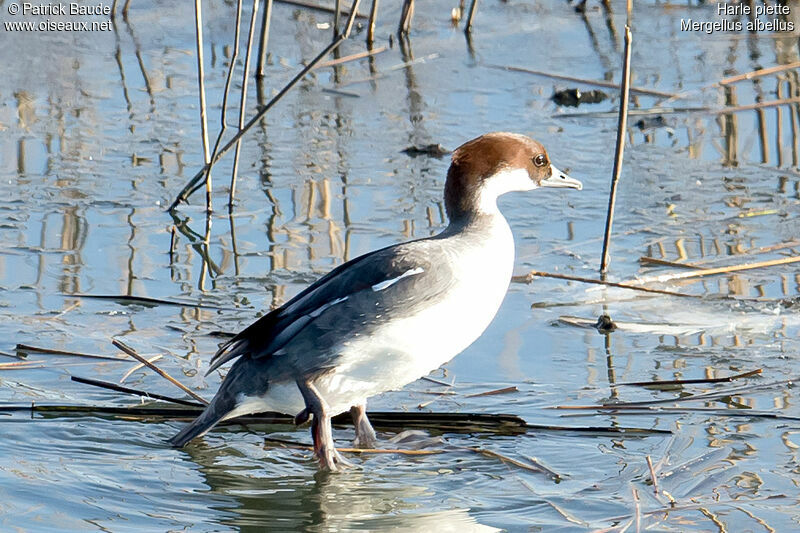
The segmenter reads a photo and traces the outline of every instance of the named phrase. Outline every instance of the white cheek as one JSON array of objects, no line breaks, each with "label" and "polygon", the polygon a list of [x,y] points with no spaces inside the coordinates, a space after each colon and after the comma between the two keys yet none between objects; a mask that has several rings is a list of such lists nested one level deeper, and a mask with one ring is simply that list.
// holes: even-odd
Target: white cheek
[{"label": "white cheek", "polygon": [[479,210],[486,213],[491,213],[497,211],[496,201],[498,197],[508,192],[517,191],[530,191],[539,187],[529,176],[528,172],[524,169],[519,169],[503,170],[486,179],[480,193],[479,200]]}]

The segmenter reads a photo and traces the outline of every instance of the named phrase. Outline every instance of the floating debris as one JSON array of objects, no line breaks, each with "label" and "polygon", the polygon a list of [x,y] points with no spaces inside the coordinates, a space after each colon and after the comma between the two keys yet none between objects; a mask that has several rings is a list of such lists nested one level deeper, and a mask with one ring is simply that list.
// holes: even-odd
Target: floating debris
[{"label": "floating debris", "polygon": [[590,104],[602,102],[608,98],[608,95],[602,91],[596,89],[585,91],[576,88],[572,88],[554,92],[552,99],[557,105],[564,106],[576,107],[581,104]]},{"label": "floating debris", "polygon": [[422,146],[411,146],[401,151],[411,157],[426,156],[440,158],[452,152],[445,148],[440,144],[429,144]]}]

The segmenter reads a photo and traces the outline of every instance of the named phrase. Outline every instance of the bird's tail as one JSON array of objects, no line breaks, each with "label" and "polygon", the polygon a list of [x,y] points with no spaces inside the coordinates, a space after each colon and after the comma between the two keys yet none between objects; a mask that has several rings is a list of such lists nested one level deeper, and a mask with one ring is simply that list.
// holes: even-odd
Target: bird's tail
[{"label": "bird's tail", "polygon": [[234,409],[233,402],[224,401],[230,398],[226,395],[224,396],[215,398],[195,420],[186,426],[177,434],[168,440],[169,444],[177,448],[182,447],[191,440],[204,434],[214,427],[217,423],[224,419],[227,414]]},{"label": "bird's tail", "polygon": [[212,401],[198,417],[168,441],[172,446],[180,448],[193,439],[206,433],[222,420],[247,413],[238,411],[234,412],[237,408],[237,397],[243,394],[256,395],[263,395],[268,387],[268,381],[257,372],[253,366],[258,364],[249,357],[237,361],[228,373]]}]

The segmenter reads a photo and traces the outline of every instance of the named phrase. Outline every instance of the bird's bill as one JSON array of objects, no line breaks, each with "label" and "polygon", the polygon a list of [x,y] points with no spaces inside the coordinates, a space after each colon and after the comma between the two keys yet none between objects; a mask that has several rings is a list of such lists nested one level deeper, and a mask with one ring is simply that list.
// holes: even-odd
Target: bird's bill
[{"label": "bird's bill", "polygon": [[578,190],[582,190],[582,183],[578,180],[573,178],[556,168],[555,166],[551,165],[551,175],[546,179],[541,181],[539,185],[542,187],[563,188],[573,188]]}]

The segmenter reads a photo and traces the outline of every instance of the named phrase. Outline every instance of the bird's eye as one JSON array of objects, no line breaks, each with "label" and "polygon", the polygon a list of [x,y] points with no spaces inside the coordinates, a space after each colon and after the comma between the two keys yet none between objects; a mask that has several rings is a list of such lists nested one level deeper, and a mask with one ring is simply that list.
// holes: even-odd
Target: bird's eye
[{"label": "bird's eye", "polygon": [[542,167],[547,163],[547,159],[545,155],[543,154],[537,154],[533,159],[534,164],[538,167]]}]

